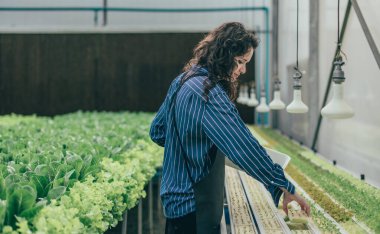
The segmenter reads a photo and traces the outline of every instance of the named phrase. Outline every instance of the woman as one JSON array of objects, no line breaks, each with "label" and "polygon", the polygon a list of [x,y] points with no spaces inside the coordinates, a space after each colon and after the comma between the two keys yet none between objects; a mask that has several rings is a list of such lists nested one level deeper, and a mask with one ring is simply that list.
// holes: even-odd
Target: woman
[{"label": "woman", "polygon": [[164,101],[152,123],[150,133],[151,139],[159,145],[165,147],[161,191],[161,197],[167,219],[166,226],[166,233],[218,233],[223,206],[224,164],[224,155],[240,168],[265,185],[277,206],[281,195],[284,193],[284,209],[287,213],[287,204],[295,199],[309,215],[310,208],[303,198],[296,194],[294,186],[286,179],[282,168],[271,160],[264,149],[252,135],[240,117],[233,102],[237,96],[238,77],[246,72],[246,65],[251,59],[254,51],[258,44],[257,38],[239,23],[233,22],[224,24],[212,31],[195,47],[193,57],[184,68],[184,72],[174,79]]}]

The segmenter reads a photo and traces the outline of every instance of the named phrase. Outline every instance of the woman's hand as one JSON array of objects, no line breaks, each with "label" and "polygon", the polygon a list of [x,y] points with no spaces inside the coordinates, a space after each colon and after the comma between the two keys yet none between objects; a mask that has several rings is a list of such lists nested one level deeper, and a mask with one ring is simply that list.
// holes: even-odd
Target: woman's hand
[{"label": "woman's hand", "polygon": [[283,202],[283,209],[287,216],[288,214],[288,204],[292,201],[296,201],[300,206],[303,211],[309,216],[310,216],[310,207],[303,197],[301,197],[298,193],[292,194],[283,188],[284,193]]}]

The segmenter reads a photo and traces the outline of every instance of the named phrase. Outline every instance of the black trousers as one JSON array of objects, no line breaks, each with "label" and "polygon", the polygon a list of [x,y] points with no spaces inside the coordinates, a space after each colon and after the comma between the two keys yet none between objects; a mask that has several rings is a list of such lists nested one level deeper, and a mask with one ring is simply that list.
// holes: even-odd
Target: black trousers
[{"label": "black trousers", "polygon": [[166,221],[165,234],[195,234],[196,232],[196,214],[197,213],[193,212],[182,217],[171,219],[167,218]]}]

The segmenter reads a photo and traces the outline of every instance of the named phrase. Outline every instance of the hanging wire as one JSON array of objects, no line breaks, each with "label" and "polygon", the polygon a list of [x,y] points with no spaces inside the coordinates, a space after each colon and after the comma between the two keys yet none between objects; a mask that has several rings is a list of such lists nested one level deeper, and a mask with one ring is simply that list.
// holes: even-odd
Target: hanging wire
[{"label": "hanging wire", "polygon": [[338,48],[337,53],[335,57],[337,60],[341,59],[341,50],[340,33],[340,0],[338,0],[337,15],[337,29],[338,27],[337,34],[337,46]]},{"label": "hanging wire", "polygon": [[294,70],[298,73],[299,73],[300,76],[302,76],[300,71],[299,70],[298,52],[299,50],[299,0],[297,0],[297,11],[296,22],[297,20],[296,29],[296,67],[295,65]]},{"label": "hanging wire", "polygon": [[340,60],[344,59],[342,57],[342,54],[347,61],[347,57],[346,55],[341,49],[341,44],[342,46],[340,35],[340,0],[338,0],[337,17],[337,29],[338,27],[337,34],[337,47],[338,49],[336,54],[335,57],[336,60]]},{"label": "hanging wire", "polygon": [[338,0],[338,7],[337,14],[338,20],[337,18],[338,26],[337,37],[337,41],[339,49],[340,51],[340,45],[341,47],[340,40],[340,0]]},{"label": "hanging wire", "polygon": [[297,0],[297,19],[296,17],[297,21],[297,35],[296,44],[297,52],[296,57],[297,55],[296,62],[296,70],[298,70],[298,30],[299,18],[298,20],[299,14],[299,0]]},{"label": "hanging wire", "polygon": [[293,75],[294,83],[293,87],[298,89],[301,88],[301,84],[300,79],[302,78],[302,74],[298,67],[299,63],[298,59],[299,41],[299,0],[297,0],[297,8],[296,23],[296,65],[294,68],[295,72]]},{"label": "hanging wire", "polygon": [[337,40],[337,53],[334,60],[333,64],[335,67],[335,69],[333,75],[333,79],[334,83],[337,82],[341,83],[342,82],[343,82],[345,78],[343,72],[340,73],[338,72],[335,75],[335,71],[341,71],[341,66],[342,66],[346,63],[343,61],[342,54],[346,59],[346,57],[345,53],[341,50],[341,46],[340,29],[340,0],[338,0],[337,15],[338,19],[337,20],[338,24],[337,29],[338,27]]}]

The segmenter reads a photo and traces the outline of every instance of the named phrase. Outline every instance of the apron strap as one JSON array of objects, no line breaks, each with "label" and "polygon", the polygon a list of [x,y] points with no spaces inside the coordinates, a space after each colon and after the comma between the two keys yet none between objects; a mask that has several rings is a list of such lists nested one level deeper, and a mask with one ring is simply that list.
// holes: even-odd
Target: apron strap
[{"label": "apron strap", "polygon": [[[202,73],[199,73],[195,72],[191,74],[192,69],[189,72],[184,75],[181,79],[179,86],[172,96],[172,99],[170,103],[169,108],[173,108],[173,118],[174,128],[177,136],[179,140],[180,146],[183,152],[182,156],[183,156],[185,163],[185,167],[188,175],[192,184],[192,186],[196,183],[191,175],[189,167],[189,160],[186,154],[186,152],[182,144],[180,135],[178,130],[177,125],[175,114],[175,105],[177,97],[179,91],[182,87],[185,82],[194,77],[200,76],[204,76],[207,74],[200,72]],[[205,163],[205,165],[204,168],[206,165]]]}]

